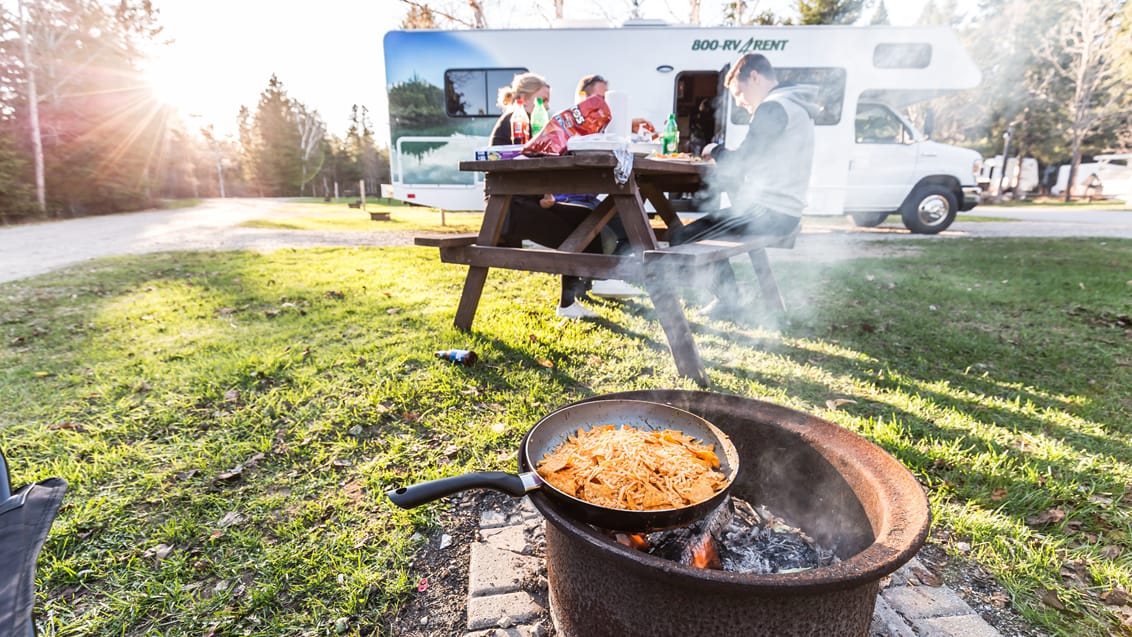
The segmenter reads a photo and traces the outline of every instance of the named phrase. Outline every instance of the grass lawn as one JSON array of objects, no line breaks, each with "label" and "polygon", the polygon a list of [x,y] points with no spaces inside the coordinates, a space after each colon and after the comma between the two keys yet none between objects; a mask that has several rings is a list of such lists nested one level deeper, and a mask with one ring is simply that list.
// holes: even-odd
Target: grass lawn
[{"label": "grass lawn", "polygon": [[[319,198],[297,198],[280,201],[272,210],[270,218],[251,219],[239,225],[246,227],[296,230],[381,231],[418,231],[462,233],[478,231],[482,218],[482,212],[444,212],[444,226],[440,226],[442,213],[439,209],[406,205],[394,200],[368,200],[365,211],[348,207],[348,202],[354,202],[355,198],[343,198],[336,202],[326,202]],[[390,212],[390,219],[382,221],[370,220],[369,212]]]},{"label": "grass lawn", "polygon": [[1129,204],[1120,199],[1105,199],[1092,201],[1084,199],[1075,199],[1066,203],[1061,196],[1056,197],[1038,197],[1016,200],[1008,200],[993,204],[980,204],[980,206],[995,207],[1025,207],[1034,206],[1089,210],[1127,210],[1132,208]]},{"label": "grass lawn", "polygon": [[[596,322],[561,322],[552,315],[558,285],[551,276],[492,270],[472,334],[451,327],[465,268],[438,263],[434,249],[408,248],[282,250],[272,253],[183,253],[107,259],[0,287],[0,446],[9,454],[16,484],[57,475],[71,487],[39,563],[39,611],[45,635],[328,635],[342,617],[349,634],[389,634],[388,619],[415,586],[412,535],[432,529],[443,503],[408,512],[395,509],[382,494],[388,486],[483,469],[512,469],[519,438],[536,420],[558,406],[594,394],[632,389],[695,387],[676,373],[650,303],[605,303]],[[1132,578],[1132,243],[1120,240],[975,240],[919,241],[916,255],[829,263],[789,261],[776,265],[791,317],[782,332],[697,320],[697,339],[715,389],[783,404],[825,417],[874,441],[912,469],[930,495],[938,543],[984,565],[1012,592],[1011,604],[1055,635],[1103,635],[1119,633],[1132,608],[1116,605]],[[433,351],[453,347],[474,348],[481,361],[470,369],[436,360]]]}]

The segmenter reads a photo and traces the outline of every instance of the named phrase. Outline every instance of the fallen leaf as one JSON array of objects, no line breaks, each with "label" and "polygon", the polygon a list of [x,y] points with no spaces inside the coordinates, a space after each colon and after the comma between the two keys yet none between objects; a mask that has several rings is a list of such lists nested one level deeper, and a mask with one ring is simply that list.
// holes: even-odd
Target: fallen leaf
[{"label": "fallen leaf", "polygon": [[1065,519],[1066,515],[1064,511],[1058,508],[1051,508],[1037,515],[1026,518],[1026,524],[1033,526],[1039,526],[1051,524],[1057,524],[1061,522]]},{"label": "fallen leaf", "polygon": [[990,600],[997,608],[1005,608],[1010,601],[1010,598],[1004,593],[1000,591],[997,591],[990,595]]},{"label": "fallen leaf", "polygon": [[1101,599],[1106,605],[1113,606],[1122,606],[1128,603],[1129,599],[1128,593],[1122,589],[1118,588],[1114,588],[1101,595]]},{"label": "fallen leaf", "polygon": [[33,376],[37,378],[43,378],[53,376],[52,372],[46,371],[38,371],[33,373]]},{"label": "fallen leaf", "polygon": [[234,308],[226,307],[217,309],[217,314],[224,316],[233,315],[237,310]]},{"label": "fallen leaf", "polygon": [[942,585],[942,580],[933,573],[925,568],[917,567],[913,567],[912,571],[921,582],[926,585],[932,587],[938,587]]},{"label": "fallen leaf", "polygon": [[1000,501],[1006,498],[1008,493],[1006,488],[999,487],[995,489],[990,496],[992,501]]},{"label": "fallen leaf", "polygon": [[225,532],[221,530],[214,530],[210,535],[209,540],[216,540],[225,535]]},{"label": "fallen leaf", "polygon": [[245,519],[244,516],[239,513],[234,511],[229,511],[216,524],[221,528],[226,528],[240,523]]},{"label": "fallen leaf", "polygon": [[499,434],[504,432],[506,428],[505,424],[501,422],[498,422],[491,425],[491,430],[495,433]]},{"label": "fallen leaf", "polygon": [[1045,604],[1053,608],[1060,610],[1065,610],[1066,608],[1055,591],[1043,587],[1038,590],[1039,599]]},{"label": "fallen leaf", "polygon": [[400,313],[400,308],[390,308],[386,310],[387,315],[392,315]]},{"label": "fallen leaf", "polygon": [[62,421],[48,426],[48,429],[53,430],[67,430],[79,432],[85,432],[86,430],[82,424],[70,421]]},{"label": "fallen leaf", "polygon": [[595,367],[599,366],[603,363],[603,359],[596,355],[590,355],[587,359],[587,364],[591,366],[591,367]]},{"label": "fallen leaf", "polygon": [[239,480],[242,476],[243,468],[242,466],[238,466],[228,471],[222,472],[216,476],[216,480],[220,482],[233,482]]},{"label": "fallen leaf", "polygon": [[828,409],[834,410],[843,405],[848,404],[856,404],[856,401],[849,399],[832,399],[826,401],[826,405]]},{"label": "fallen leaf", "polygon": [[1110,560],[1114,560],[1122,554],[1122,547],[1115,545],[1107,545],[1100,550],[1102,556]]},{"label": "fallen leaf", "polygon": [[427,577],[421,577],[417,584],[417,588],[418,592],[422,592],[426,591],[429,587],[429,582]]},{"label": "fallen leaf", "polygon": [[225,401],[233,403],[239,403],[241,399],[241,392],[237,389],[233,389],[226,392],[224,396]]},{"label": "fallen leaf", "polygon": [[554,368],[554,364],[552,361],[545,359],[539,359],[538,364],[546,368]]}]

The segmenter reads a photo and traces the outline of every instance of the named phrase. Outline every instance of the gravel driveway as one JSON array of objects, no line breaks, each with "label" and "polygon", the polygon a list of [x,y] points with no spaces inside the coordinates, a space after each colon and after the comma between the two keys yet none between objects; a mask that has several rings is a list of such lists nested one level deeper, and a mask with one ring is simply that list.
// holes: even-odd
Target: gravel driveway
[{"label": "gravel driveway", "polygon": [[[258,199],[210,200],[194,208],[108,215],[0,228],[0,282],[17,280],[103,256],[182,250],[229,250],[250,249],[264,252],[287,247],[411,245],[414,232],[364,231],[306,231],[247,228],[237,226],[248,219],[269,217],[279,201]],[[900,242],[901,248],[914,249],[914,242],[959,237],[1132,237],[1132,210],[1098,211],[1032,207],[1022,208],[981,208],[973,213],[981,217],[1003,217],[1003,222],[964,222],[962,214],[949,230],[935,237],[908,234],[894,214],[882,227],[867,229],[847,227],[841,218],[808,217],[795,250],[771,250],[772,259],[836,260],[876,254],[879,248],[891,255],[896,245],[878,246],[878,241]]]}]

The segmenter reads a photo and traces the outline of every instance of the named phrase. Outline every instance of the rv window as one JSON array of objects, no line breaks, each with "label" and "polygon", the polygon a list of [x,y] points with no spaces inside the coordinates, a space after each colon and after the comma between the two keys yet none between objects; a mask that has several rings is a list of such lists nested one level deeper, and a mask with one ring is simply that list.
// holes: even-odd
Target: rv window
[{"label": "rv window", "polygon": [[904,124],[902,120],[887,108],[872,104],[859,104],[855,122],[855,139],[856,143],[875,144],[911,144],[914,140],[913,135]]},{"label": "rv window", "polygon": [[883,43],[877,45],[874,50],[873,61],[875,67],[885,69],[921,69],[929,66],[932,58],[932,46],[928,43]]},{"label": "rv window", "polygon": [[526,72],[525,68],[509,68],[505,69],[450,69],[445,72],[445,98],[447,115],[451,117],[498,117],[502,111],[496,102],[499,88],[509,85],[516,74]]},{"label": "rv window", "polygon": [[[777,68],[776,72],[779,82],[816,86],[818,90],[816,99],[819,109],[814,119],[816,125],[835,125],[839,123],[843,109],[846,79],[846,70],[842,68]],[[733,124],[744,124],[749,122],[749,114],[735,103],[731,96],[731,118]]]}]

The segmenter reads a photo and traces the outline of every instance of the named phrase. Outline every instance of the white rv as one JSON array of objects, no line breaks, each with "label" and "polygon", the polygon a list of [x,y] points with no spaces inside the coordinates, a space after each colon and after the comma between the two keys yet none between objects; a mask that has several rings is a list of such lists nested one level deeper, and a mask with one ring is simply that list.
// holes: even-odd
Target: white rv
[{"label": "white rv", "polygon": [[746,132],[744,115],[720,83],[728,65],[744,52],[763,52],[777,68],[782,80],[819,86],[820,112],[816,119],[816,147],[806,215],[850,215],[859,225],[874,226],[896,213],[913,232],[936,233],[947,228],[960,210],[970,210],[978,201],[977,173],[981,159],[976,152],[930,141],[900,113],[905,107],[941,94],[975,86],[982,76],[949,28],[811,26],[801,27],[764,26],[725,28],[677,27],[651,23],[617,28],[436,31],[391,31],[384,36],[384,48],[390,115],[392,178],[395,199],[454,210],[482,209],[482,176],[458,171],[457,163],[484,146],[499,112],[497,89],[510,83],[513,74],[530,70],[546,77],[552,86],[551,112],[570,105],[579,77],[596,72],[608,80],[611,89],[629,94],[632,114],[661,124],[674,112],[679,125],[681,150],[691,150],[693,117],[703,103],[709,111],[709,136],[734,148]]}]

